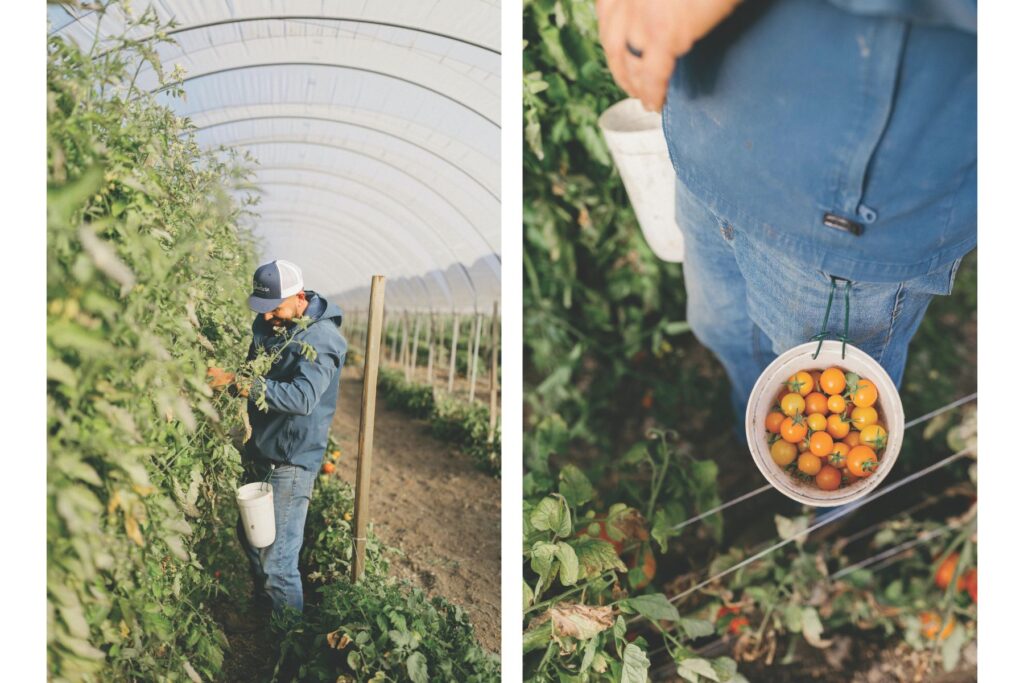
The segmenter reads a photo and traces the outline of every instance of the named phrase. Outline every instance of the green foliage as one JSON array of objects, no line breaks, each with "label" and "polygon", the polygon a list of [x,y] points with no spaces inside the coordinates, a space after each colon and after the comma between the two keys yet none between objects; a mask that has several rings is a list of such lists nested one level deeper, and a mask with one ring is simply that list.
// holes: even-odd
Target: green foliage
[{"label": "green foliage", "polygon": [[[660,262],[647,246],[597,127],[598,114],[625,96],[612,81],[599,46],[593,3],[582,0],[527,1],[524,22],[524,113],[527,147],[524,153],[524,343],[525,445],[528,453],[542,448],[541,422],[559,416],[569,438],[608,448],[625,418],[641,414],[642,397],[649,391],[656,399],[657,409],[671,415],[686,395],[680,341],[686,338],[687,325],[679,325],[686,308],[679,265]],[[543,469],[548,453],[533,464]]]},{"label": "green foliage", "polygon": [[472,627],[462,609],[441,598],[429,599],[421,590],[404,585],[362,581],[357,584],[338,582],[320,588],[317,608],[307,621],[287,634],[282,644],[282,656],[298,664],[293,678],[274,678],[280,680],[333,682],[346,675],[357,681],[407,681],[421,683],[435,680],[477,682],[500,680],[499,658],[486,652],[476,643]]},{"label": "green foliage", "polygon": [[[349,578],[354,549],[352,537],[352,522],[354,511],[354,489],[336,477],[322,475],[309,506],[300,563],[306,578],[315,583],[330,583]],[[372,579],[382,578],[387,575],[388,565],[385,549],[376,535],[371,532],[367,537],[365,574]]]},{"label": "green foliage", "polygon": [[311,501],[301,562],[308,579],[321,584],[315,602],[306,606],[305,617],[286,631],[281,643],[274,681],[409,681],[416,683],[433,680],[496,681],[500,679],[499,659],[483,650],[476,641],[472,626],[462,609],[441,598],[429,599],[422,591],[387,578],[388,563],[381,543],[372,532],[368,534],[365,572],[359,583],[351,584],[349,571],[353,550],[351,520],[354,502],[352,486],[335,477],[322,476]]},{"label": "green foliage", "polygon": [[391,405],[416,417],[426,419],[430,422],[432,434],[442,441],[453,444],[472,458],[479,468],[499,477],[501,470],[500,459],[501,448],[500,420],[493,441],[488,441],[489,421],[488,408],[480,404],[436,396],[432,387],[407,381],[401,371],[381,367],[378,379],[378,389],[382,397]]},{"label": "green foliage", "polygon": [[[642,558],[653,552],[650,538],[658,533],[638,509],[621,502],[602,510],[591,482],[579,468],[568,464],[558,475],[558,492],[525,501],[523,512],[523,577],[524,676],[529,681],[585,680],[594,681],[648,680],[648,637],[652,632],[682,669],[693,668],[695,674],[689,680],[701,680],[697,671],[715,671],[707,680],[743,682],[734,662],[726,658],[710,661],[698,656],[688,643],[714,632],[710,621],[685,615],[661,592],[639,593],[652,577],[644,574]],[[658,455],[647,453],[647,444],[639,444],[632,457],[639,462],[646,458],[651,463],[650,501],[657,500],[665,481],[670,452],[662,439]],[[664,528],[659,543],[679,534]]]},{"label": "green foliage", "polygon": [[[101,59],[56,36],[48,40],[47,421],[48,669],[54,680],[180,680],[216,677],[227,643],[205,607],[218,588],[203,564],[231,534],[235,522],[233,494],[241,469],[237,447],[243,431],[241,403],[212,393],[205,381],[207,366],[229,364],[245,356],[250,318],[243,301],[255,258],[250,240],[237,226],[241,209],[225,191],[245,178],[233,160],[202,152],[186,124],[132,84],[137,67],[144,60],[159,68],[151,45],[118,38]],[[127,30],[136,35],[164,30],[149,11]]]}]

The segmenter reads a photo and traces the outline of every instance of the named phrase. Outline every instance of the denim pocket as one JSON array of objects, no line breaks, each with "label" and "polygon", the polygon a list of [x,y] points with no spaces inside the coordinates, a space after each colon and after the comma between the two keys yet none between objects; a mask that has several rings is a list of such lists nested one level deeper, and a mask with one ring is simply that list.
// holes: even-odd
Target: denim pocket
[{"label": "denim pocket", "polygon": [[921,276],[908,280],[905,284],[907,288],[917,293],[946,296],[952,293],[955,283],[955,276],[964,257],[960,257],[951,263],[947,264]]}]

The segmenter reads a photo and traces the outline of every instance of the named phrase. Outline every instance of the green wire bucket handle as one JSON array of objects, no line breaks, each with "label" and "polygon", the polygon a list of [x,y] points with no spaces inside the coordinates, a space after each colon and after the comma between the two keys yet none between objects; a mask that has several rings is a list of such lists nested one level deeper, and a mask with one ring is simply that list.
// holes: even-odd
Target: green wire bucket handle
[{"label": "green wire bucket handle", "polygon": [[845,299],[844,334],[837,335],[837,339],[842,342],[842,352],[841,357],[845,360],[846,345],[849,341],[850,294],[852,281],[835,276],[831,276],[831,285],[825,313],[819,333],[811,337],[811,341],[818,341],[818,345],[811,358],[816,360],[820,353],[824,341],[829,335],[827,329],[832,306],[837,286],[837,282],[841,281],[845,283],[844,291]]}]

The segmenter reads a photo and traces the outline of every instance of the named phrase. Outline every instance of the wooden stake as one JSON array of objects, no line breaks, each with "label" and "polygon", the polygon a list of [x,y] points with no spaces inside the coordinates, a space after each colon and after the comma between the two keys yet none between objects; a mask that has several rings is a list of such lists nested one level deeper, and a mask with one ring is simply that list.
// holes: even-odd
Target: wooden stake
[{"label": "wooden stake", "polygon": [[456,366],[457,360],[457,353],[459,329],[459,314],[456,312],[453,319],[451,351],[449,368],[448,391],[449,395],[453,392]]},{"label": "wooden stake", "polygon": [[375,409],[385,286],[385,276],[372,276],[368,322],[369,352],[364,359],[363,385],[358,440],[355,492],[354,531],[355,546],[352,567],[352,582],[359,582],[365,567],[366,528],[369,518],[369,505]]},{"label": "wooden stake", "polygon": [[[408,312],[403,312],[401,326],[401,343],[399,355],[399,365],[405,370],[407,362],[409,347],[408,343],[409,337]],[[406,370],[406,379],[408,379],[407,372]]]},{"label": "wooden stake", "polygon": [[433,336],[435,321],[434,311],[430,311],[428,320],[427,345],[427,351],[428,355],[427,364],[427,382],[429,386],[433,387],[434,383],[433,371],[434,349],[434,341]]},{"label": "wooden stake", "polygon": [[482,315],[475,313],[475,339],[472,349],[472,359],[469,398],[470,403],[474,401],[477,376],[478,358],[481,338],[482,326]]},{"label": "wooden stake", "polygon": [[493,310],[491,337],[493,341],[491,345],[490,409],[488,437],[488,443],[493,443],[497,424],[498,402],[498,373],[499,351],[499,305],[495,300]]},{"label": "wooden stake", "polygon": [[421,315],[417,313],[415,316],[415,322],[413,338],[412,352],[407,375],[407,379],[415,379],[415,372],[418,362],[418,352],[420,335],[421,321]]}]

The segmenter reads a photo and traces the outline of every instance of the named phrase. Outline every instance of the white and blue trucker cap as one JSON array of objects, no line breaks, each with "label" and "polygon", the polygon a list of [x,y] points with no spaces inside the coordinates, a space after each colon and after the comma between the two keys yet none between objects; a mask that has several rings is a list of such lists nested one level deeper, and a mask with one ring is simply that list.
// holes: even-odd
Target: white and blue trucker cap
[{"label": "white and blue trucker cap", "polygon": [[298,266],[288,261],[278,259],[262,265],[257,268],[253,277],[253,291],[248,300],[249,308],[258,313],[266,313],[275,309],[286,299],[303,290],[303,284],[302,273]]}]

